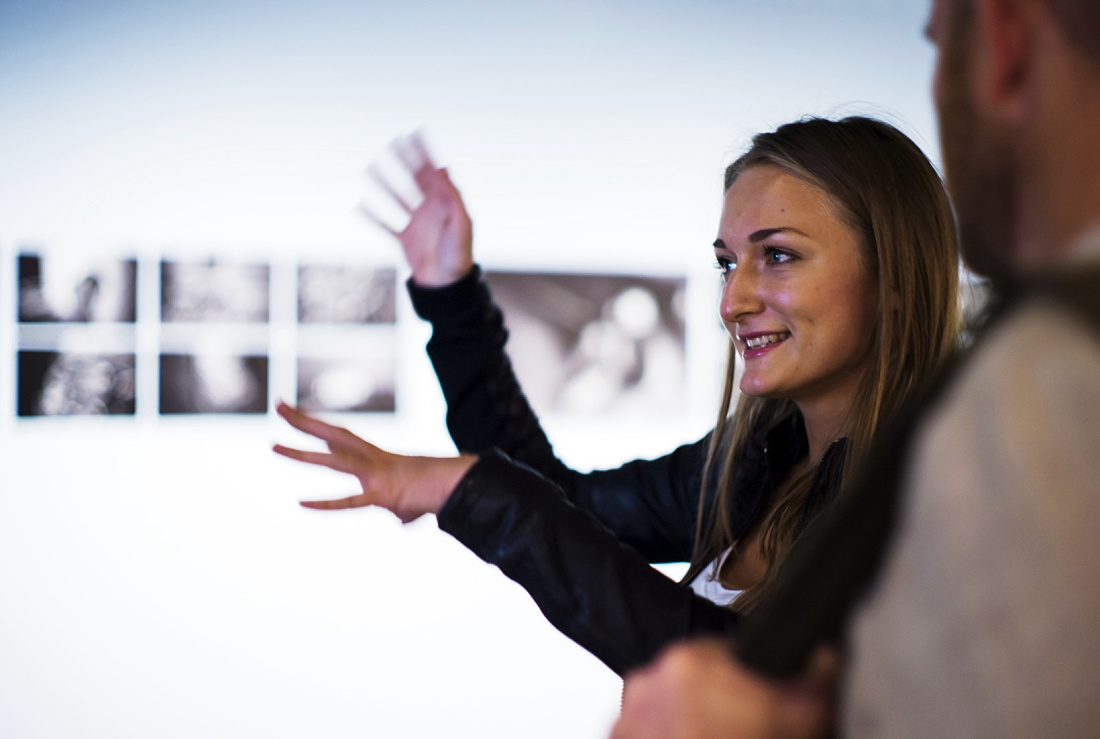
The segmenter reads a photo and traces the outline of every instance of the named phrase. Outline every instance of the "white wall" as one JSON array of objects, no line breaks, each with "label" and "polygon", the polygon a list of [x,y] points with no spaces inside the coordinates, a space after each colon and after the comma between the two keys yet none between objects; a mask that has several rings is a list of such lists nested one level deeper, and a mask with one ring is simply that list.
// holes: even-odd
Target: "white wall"
[{"label": "white wall", "polygon": [[[395,136],[420,125],[462,189],[474,216],[478,258],[490,267],[689,274],[694,326],[712,326],[711,244],[720,206],[720,171],[754,132],[808,113],[873,112],[897,121],[934,155],[935,134],[927,89],[933,55],[921,37],[924,0],[539,2],[149,1],[0,3],[0,609],[0,737],[603,736],[617,712],[620,682],[606,668],[549,627],[524,593],[423,520],[404,528],[382,511],[325,515],[299,510],[297,498],[350,493],[350,481],[274,458],[271,441],[295,439],[273,418],[162,419],[147,407],[131,418],[21,419],[15,418],[15,254],[27,243],[74,254],[133,254],[152,263],[163,254],[260,258],[287,265],[304,254],[397,265],[397,249],[354,213],[366,185],[361,170]],[[683,418],[625,429],[547,419],[561,456],[583,468],[663,451],[703,433],[710,422],[722,340],[708,328],[691,336],[691,395]],[[400,414],[342,418],[362,435],[396,450],[448,452],[442,402],[421,348],[428,334],[402,302]]]}]

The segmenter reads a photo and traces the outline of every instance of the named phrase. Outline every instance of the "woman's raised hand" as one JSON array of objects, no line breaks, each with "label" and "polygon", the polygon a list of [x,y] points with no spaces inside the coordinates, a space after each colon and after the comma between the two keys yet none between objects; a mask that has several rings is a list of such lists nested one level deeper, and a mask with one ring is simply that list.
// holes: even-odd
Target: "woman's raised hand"
[{"label": "woman's raised hand", "polygon": [[437,513],[461,479],[478,458],[471,455],[443,458],[398,455],[387,452],[367,442],[348,430],[325,422],[303,413],[284,403],[279,403],[276,410],[291,426],[326,443],[328,452],[312,452],[275,444],[273,451],[294,460],[325,467],[356,476],[363,493],[338,499],[300,502],[303,507],[326,510],[351,508],[375,505],[391,510],[405,524],[427,513]]},{"label": "woman's raised hand", "polygon": [[409,221],[402,231],[393,228],[366,205],[362,206],[364,214],[399,241],[411,269],[414,283],[430,287],[451,284],[467,274],[473,265],[472,246],[472,225],[460,194],[450,180],[446,169],[439,168],[433,163],[421,137],[416,133],[393,142],[392,149],[397,158],[408,171],[423,200],[414,208],[386,178],[375,163],[368,167],[369,174],[398,207],[409,215]]}]

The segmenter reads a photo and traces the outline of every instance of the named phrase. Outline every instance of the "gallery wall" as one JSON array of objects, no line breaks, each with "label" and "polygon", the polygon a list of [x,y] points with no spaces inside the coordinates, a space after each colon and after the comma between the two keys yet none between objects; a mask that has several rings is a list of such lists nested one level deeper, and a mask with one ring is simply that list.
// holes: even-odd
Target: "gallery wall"
[{"label": "gallery wall", "polygon": [[396,452],[451,454],[442,399],[422,349],[429,335],[405,297],[406,268],[392,239],[361,216],[359,203],[371,202],[399,227],[401,218],[363,173],[368,162],[398,174],[388,143],[416,128],[461,189],[474,219],[475,252],[508,316],[517,366],[561,458],[585,470],[661,453],[702,436],[713,422],[725,347],[716,316],[717,279],[711,249],[721,203],[721,171],[755,132],[804,115],[876,114],[898,124],[937,160],[929,93],[932,51],[922,38],[923,0],[848,0],[565,2],[147,1],[0,3],[0,634],[0,735],[7,737],[604,736],[618,709],[620,680],[548,625],[525,593],[438,530],[430,516],[404,527],[382,510],[324,514],[299,508],[297,500],[352,493],[355,481],[274,457],[272,442],[306,444],[270,412],[276,399],[294,400]]}]

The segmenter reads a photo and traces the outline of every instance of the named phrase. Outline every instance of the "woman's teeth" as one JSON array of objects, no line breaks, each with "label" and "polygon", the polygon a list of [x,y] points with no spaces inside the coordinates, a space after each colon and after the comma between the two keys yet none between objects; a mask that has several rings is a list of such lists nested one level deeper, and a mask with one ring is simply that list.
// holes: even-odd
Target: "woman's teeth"
[{"label": "woman's teeth", "polygon": [[777,333],[759,336],[746,340],[746,347],[750,349],[758,348],[784,340],[790,337],[790,332]]}]

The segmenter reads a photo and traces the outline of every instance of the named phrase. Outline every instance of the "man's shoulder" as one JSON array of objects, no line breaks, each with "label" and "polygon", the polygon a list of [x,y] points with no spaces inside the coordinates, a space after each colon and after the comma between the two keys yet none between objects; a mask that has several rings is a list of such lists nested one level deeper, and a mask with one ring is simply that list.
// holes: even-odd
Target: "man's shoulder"
[{"label": "man's shoulder", "polygon": [[[1100,412],[1100,330],[1063,302],[1041,297],[1023,302],[1006,315],[970,353],[956,379],[943,399],[941,411],[946,414],[981,414],[987,422],[1011,423],[1028,426],[1061,411],[1064,405],[1071,411],[1064,421],[1081,417],[1073,409],[1089,408]],[[1057,424],[1058,419],[1047,419]]]},{"label": "man's shoulder", "polygon": [[954,733],[1037,735],[1037,726],[1058,724],[1079,696],[1095,697],[1096,640],[1074,640],[1088,631],[1100,604],[1100,569],[1095,532],[1100,523],[1100,497],[1095,494],[1100,472],[1100,333],[1063,301],[1044,298],[1021,302],[988,330],[930,412],[916,438],[905,479],[902,515],[879,582],[856,618],[851,634],[852,662],[846,723],[884,721],[881,731],[919,725],[929,734]]},{"label": "man's shoulder", "polygon": [[1068,302],[1051,296],[1040,295],[1021,302],[995,326],[991,328],[988,336],[973,351],[963,367],[962,382],[995,383],[1009,382],[1013,391],[1026,390],[1015,384],[1029,378],[1036,379],[1049,373],[1064,374],[1087,370],[1082,379],[1100,383],[1100,335],[1100,320],[1092,320]]},{"label": "man's shoulder", "polygon": [[1100,332],[1059,301],[1036,299],[1021,304],[999,322],[973,350],[956,379],[929,418],[916,450],[921,474],[933,476],[944,486],[1002,491],[1017,489],[1039,492],[1053,487],[1080,488],[1080,480],[1095,480],[1100,473]]}]

